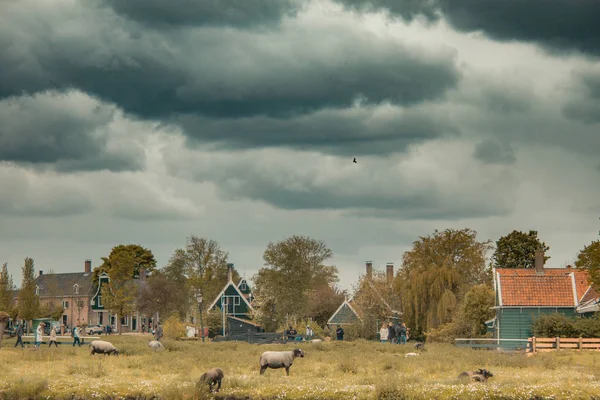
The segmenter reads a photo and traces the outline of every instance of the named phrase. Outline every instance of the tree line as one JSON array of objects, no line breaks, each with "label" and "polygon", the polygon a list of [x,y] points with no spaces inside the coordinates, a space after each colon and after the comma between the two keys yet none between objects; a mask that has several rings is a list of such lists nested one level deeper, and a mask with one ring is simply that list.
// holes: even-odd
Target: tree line
[{"label": "tree line", "polygon": [[[252,318],[267,330],[281,329],[289,320],[311,320],[322,328],[345,298],[351,295],[369,328],[356,335],[368,337],[376,331],[372,326],[390,316],[390,311],[398,310],[415,336],[424,335],[441,341],[462,335],[480,336],[485,333],[485,321],[493,317],[494,293],[492,285],[492,268],[534,268],[535,250],[549,251],[550,247],[540,240],[536,231],[523,232],[515,230],[495,242],[478,240],[476,231],[469,229],[446,229],[418,238],[404,255],[399,269],[390,286],[384,273],[374,272],[369,282],[363,275],[349,292],[338,287],[339,269],[331,263],[333,252],[322,240],[295,235],[267,245],[263,255],[264,266],[251,278],[254,298]],[[106,309],[119,315],[127,315],[137,310],[147,315],[176,316],[182,321],[198,313],[192,289],[202,289],[205,305],[212,302],[227,282],[228,253],[214,240],[191,235],[182,248],[176,249],[165,266],[159,269],[152,251],[139,245],[120,245],[113,247],[100,266],[94,269],[92,278],[95,284],[104,271],[110,276],[110,285],[102,288],[103,303]],[[5,263],[0,272],[0,310],[11,316],[29,320],[35,317],[61,315],[62,308],[41,307],[35,292],[33,259],[27,258],[22,269],[23,274],[18,307],[11,305],[14,286]],[[592,284],[600,284],[600,241],[594,241],[578,252],[575,267],[588,269]],[[221,319],[213,313],[204,316],[211,329],[220,330]],[[147,273],[146,286],[135,283],[142,269]],[[233,267],[233,281],[238,282],[240,275]]]}]

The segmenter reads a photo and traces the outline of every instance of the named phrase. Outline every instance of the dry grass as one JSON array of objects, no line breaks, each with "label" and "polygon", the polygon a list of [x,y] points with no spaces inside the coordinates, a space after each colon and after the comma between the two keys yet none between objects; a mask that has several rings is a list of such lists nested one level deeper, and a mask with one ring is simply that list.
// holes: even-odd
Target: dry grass
[{"label": "dry grass", "polygon": [[[600,399],[600,355],[596,352],[563,352],[539,354],[532,357],[479,350],[458,349],[450,345],[429,344],[428,351],[418,357],[404,358],[404,353],[413,351],[413,347],[362,341],[302,344],[306,357],[295,361],[287,378],[284,370],[267,370],[265,376],[259,376],[259,356],[263,351],[275,349],[291,349],[295,345],[254,345],[239,343],[164,342],[166,350],[161,353],[152,352],[147,346],[148,337],[130,336],[109,336],[108,340],[123,352],[120,357],[90,356],[88,346],[74,348],[69,345],[53,348],[42,347],[41,351],[13,349],[14,339],[8,340],[0,351],[0,399],[88,399],[93,398],[158,399],[198,399],[211,397],[208,393],[195,391],[195,383],[201,374],[212,367],[221,367],[225,373],[223,387],[217,398],[244,399],[405,399]],[[496,375],[485,384],[467,384],[456,378],[460,372],[482,367],[491,370]]]}]

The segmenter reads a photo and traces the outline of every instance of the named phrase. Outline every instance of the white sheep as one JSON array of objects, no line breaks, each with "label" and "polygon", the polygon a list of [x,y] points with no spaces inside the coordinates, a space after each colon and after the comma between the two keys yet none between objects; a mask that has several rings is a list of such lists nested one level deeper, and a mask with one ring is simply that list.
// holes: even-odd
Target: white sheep
[{"label": "white sheep", "polygon": [[289,377],[289,369],[292,364],[294,359],[298,357],[304,357],[304,352],[300,349],[295,349],[291,351],[268,351],[263,353],[260,358],[260,373],[262,376],[267,368],[277,369],[281,368],[285,368],[287,374]]},{"label": "white sheep", "polygon": [[106,341],[96,340],[91,342],[89,346],[91,350],[90,356],[97,353],[100,354],[110,355],[111,354],[118,356],[118,350],[110,343]]},{"label": "white sheep", "polygon": [[149,343],[148,345],[151,349],[159,351],[164,349],[163,345],[159,341],[153,340],[154,341],[149,341]]},{"label": "white sheep", "polygon": [[411,353],[407,353],[405,354],[405,358],[407,357],[411,357],[418,356],[419,354],[412,352]]}]

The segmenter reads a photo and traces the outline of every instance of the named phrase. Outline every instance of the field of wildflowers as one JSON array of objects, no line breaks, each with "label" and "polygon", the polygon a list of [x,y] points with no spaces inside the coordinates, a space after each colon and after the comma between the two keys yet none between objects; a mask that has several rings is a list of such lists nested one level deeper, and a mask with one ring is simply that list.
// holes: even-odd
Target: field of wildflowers
[{"label": "field of wildflowers", "polygon": [[[362,341],[321,343],[305,343],[300,346],[305,352],[305,358],[296,360],[287,378],[284,370],[268,370],[264,376],[259,375],[259,356],[264,350],[291,349],[295,345],[252,345],[245,343],[212,343],[164,341],[165,352],[153,353],[147,346],[149,337],[112,335],[106,338],[123,353],[118,357],[90,356],[87,345],[75,348],[64,344],[57,348],[42,347],[39,351],[31,349],[13,349],[14,339],[6,340],[0,352],[0,399],[199,399],[212,397],[222,399],[446,399],[600,399],[600,353],[593,351],[584,352],[568,351],[538,354],[533,356],[464,349],[442,344],[428,344],[428,351],[417,357],[404,358],[404,353],[413,351],[412,345],[404,346]],[[221,367],[225,373],[222,390],[214,396],[194,388],[200,374],[213,367]],[[466,383],[456,378],[461,371],[486,368],[496,375],[486,383]]]}]

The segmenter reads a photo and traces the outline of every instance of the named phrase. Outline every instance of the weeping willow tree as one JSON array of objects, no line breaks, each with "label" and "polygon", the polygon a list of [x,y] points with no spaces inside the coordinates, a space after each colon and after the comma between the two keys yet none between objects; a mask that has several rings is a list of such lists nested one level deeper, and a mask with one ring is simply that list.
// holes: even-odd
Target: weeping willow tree
[{"label": "weeping willow tree", "polygon": [[404,320],[414,333],[423,333],[442,324],[450,322],[466,293],[472,286],[491,281],[491,270],[486,264],[486,256],[491,247],[491,241],[479,242],[476,238],[476,232],[469,229],[458,230],[449,229],[442,231],[436,230],[431,236],[423,237],[413,243],[413,248],[404,254],[402,266],[396,281],[402,297]]}]

